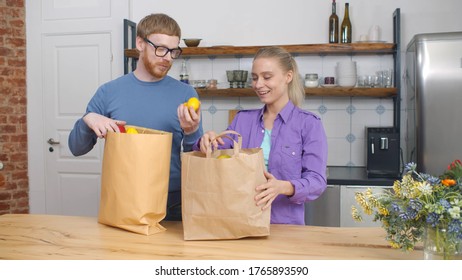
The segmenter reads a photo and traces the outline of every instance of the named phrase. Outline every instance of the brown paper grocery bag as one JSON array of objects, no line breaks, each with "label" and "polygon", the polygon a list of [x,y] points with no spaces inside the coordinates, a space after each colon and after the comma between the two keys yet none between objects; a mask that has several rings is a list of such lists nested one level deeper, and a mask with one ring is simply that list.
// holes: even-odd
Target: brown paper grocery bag
[{"label": "brown paper grocery bag", "polygon": [[165,218],[168,190],[171,153],[172,133],[133,126],[126,126],[126,128],[132,127],[138,130],[138,134],[117,133],[111,132],[107,134],[104,150],[101,185],[101,195],[98,222],[137,233],[149,235],[166,230],[158,223]]},{"label": "brown paper grocery bag", "polygon": [[[182,154],[182,215],[185,240],[236,239],[253,236],[268,236],[270,232],[270,208],[262,212],[261,207],[255,205],[256,186],[265,182],[263,153],[261,148],[241,149],[242,136],[233,131],[226,131],[217,136],[225,137],[229,134],[238,134],[238,142],[234,142],[234,149],[218,150],[212,153],[210,149],[206,156],[201,152],[195,151]],[[217,157],[224,154],[229,155],[231,158],[218,159]]]}]

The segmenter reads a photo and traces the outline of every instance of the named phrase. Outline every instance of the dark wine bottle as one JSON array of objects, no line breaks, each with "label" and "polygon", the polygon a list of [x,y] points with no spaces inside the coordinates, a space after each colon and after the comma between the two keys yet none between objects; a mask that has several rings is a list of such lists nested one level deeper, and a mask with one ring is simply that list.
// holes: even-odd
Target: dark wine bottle
[{"label": "dark wine bottle", "polygon": [[351,43],[352,41],[352,29],[351,22],[349,16],[349,3],[345,3],[345,12],[343,20],[341,26],[341,33],[340,42],[343,43]]},{"label": "dark wine bottle", "polygon": [[338,39],[339,33],[339,19],[336,13],[336,0],[333,0],[332,3],[332,13],[329,18],[329,43],[338,43],[339,41],[339,37]]}]

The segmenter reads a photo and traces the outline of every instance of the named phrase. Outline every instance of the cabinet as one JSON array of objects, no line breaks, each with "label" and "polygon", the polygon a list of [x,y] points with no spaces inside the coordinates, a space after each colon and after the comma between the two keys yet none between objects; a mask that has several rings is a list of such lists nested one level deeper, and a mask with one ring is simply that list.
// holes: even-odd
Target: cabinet
[{"label": "cabinet", "polygon": [[[400,10],[398,7],[393,14],[393,43],[362,43],[340,44],[313,44],[291,45],[280,45],[290,52],[299,55],[375,55],[380,54],[389,55],[393,55],[395,88],[344,88],[340,87],[332,88],[305,88],[305,95],[310,96],[355,97],[393,98],[394,110],[394,126],[399,132],[400,118],[400,73],[401,69],[400,56],[401,45],[400,40]],[[231,56],[251,56],[255,54],[258,49],[265,46],[218,46],[214,47],[184,47],[182,56],[187,57],[197,57],[218,56],[222,57]],[[255,95],[252,89],[248,88],[235,88],[231,89],[213,89],[215,90],[201,89],[196,90],[200,97],[217,97],[221,96],[234,97],[254,97]],[[138,57],[138,53],[136,49],[126,49],[124,51],[125,70],[126,74],[130,64],[133,68]],[[128,21],[124,21],[125,29],[125,33],[134,34],[134,27],[132,22]],[[127,40],[128,36],[123,36]],[[129,45],[125,42],[125,46]]]},{"label": "cabinet", "polygon": [[322,195],[318,198],[316,200],[305,203],[305,224],[315,226],[338,227],[340,226],[340,206],[341,201],[340,190],[340,185],[328,185],[326,189]]},{"label": "cabinet", "polygon": [[371,186],[349,185],[328,185],[328,186],[324,193],[316,200],[305,204],[305,221],[306,225],[336,227],[379,227],[381,226],[380,222],[373,222],[373,216],[362,215],[364,221],[358,222],[354,221],[351,215],[351,207],[354,205],[359,209],[355,199],[355,193],[364,191],[368,188],[374,189],[374,193],[378,193],[392,188],[391,186]]}]

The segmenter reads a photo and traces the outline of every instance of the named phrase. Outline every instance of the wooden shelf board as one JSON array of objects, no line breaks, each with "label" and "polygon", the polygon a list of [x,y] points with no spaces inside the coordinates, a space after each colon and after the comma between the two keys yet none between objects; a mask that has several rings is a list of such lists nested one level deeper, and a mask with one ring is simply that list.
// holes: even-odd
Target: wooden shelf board
[{"label": "wooden shelf board", "polygon": [[[337,54],[341,55],[350,54],[393,54],[395,50],[395,44],[391,43],[353,43],[349,44],[313,44],[291,45],[279,45],[291,53],[296,54],[307,54],[320,55]],[[183,57],[196,56],[220,56],[253,55],[261,48],[266,46],[214,46],[212,47],[184,47],[182,55]],[[137,49],[125,49],[125,56],[136,58],[138,57],[138,53]]]},{"label": "wooden shelf board", "polygon": [[[350,88],[342,87],[337,87],[335,88],[305,88],[305,94],[308,96],[341,97],[363,97],[386,98],[393,97],[397,96],[397,88],[358,88],[354,87]],[[256,96],[252,88],[229,88],[227,89],[216,89],[212,90],[208,89],[196,89],[200,97],[256,97]]]}]

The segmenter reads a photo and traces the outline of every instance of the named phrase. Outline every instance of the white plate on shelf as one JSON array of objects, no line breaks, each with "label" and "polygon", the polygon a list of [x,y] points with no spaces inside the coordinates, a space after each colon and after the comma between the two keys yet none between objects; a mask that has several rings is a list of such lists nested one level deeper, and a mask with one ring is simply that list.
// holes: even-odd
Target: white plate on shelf
[{"label": "white plate on shelf", "polygon": [[336,84],[321,84],[321,87],[330,88],[334,87],[338,87],[338,85]]}]

